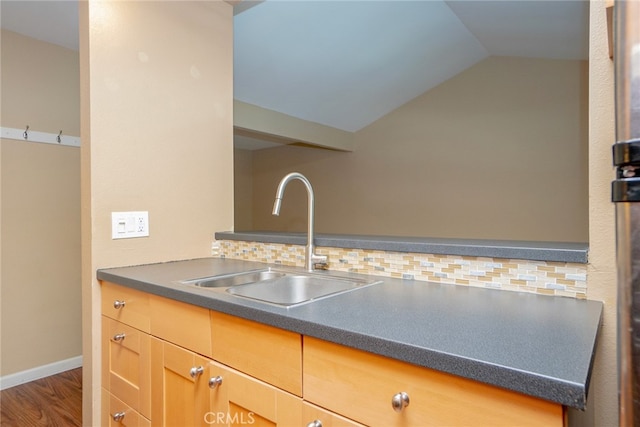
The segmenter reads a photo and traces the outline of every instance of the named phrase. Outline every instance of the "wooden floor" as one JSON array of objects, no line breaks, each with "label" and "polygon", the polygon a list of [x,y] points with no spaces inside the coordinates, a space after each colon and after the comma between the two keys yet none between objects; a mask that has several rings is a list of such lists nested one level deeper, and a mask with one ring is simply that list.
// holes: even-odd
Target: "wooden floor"
[{"label": "wooden floor", "polygon": [[77,368],[52,376],[34,381],[21,385],[6,389],[0,392],[0,427],[27,427],[34,426],[61,427],[82,426],[81,412],[82,408],[82,368]]}]

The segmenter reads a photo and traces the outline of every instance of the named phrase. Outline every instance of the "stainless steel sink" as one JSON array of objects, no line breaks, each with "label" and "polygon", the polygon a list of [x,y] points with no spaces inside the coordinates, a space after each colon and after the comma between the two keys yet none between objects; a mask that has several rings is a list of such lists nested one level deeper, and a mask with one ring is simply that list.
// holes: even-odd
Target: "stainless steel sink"
[{"label": "stainless steel sink", "polygon": [[331,295],[359,288],[366,284],[359,281],[341,279],[333,277],[324,277],[314,276],[307,274],[285,274],[284,276],[250,284],[230,288],[226,291],[231,294],[245,297],[285,306],[289,306]]},{"label": "stainless steel sink", "polygon": [[247,284],[278,278],[285,276],[285,273],[271,270],[259,270],[257,271],[251,271],[242,273],[225,275],[185,282],[186,283],[205,288],[224,288]]},{"label": "stainless steel sink", "polygon": [[326,274],[270,269],[266,269],[191,280],[182,283],[208,289],[217,292],[225,292],[232,295],[264,302],[281,306],[289,307],[354,290],[381,282],[380,281],[349,277],[343,277]]}]

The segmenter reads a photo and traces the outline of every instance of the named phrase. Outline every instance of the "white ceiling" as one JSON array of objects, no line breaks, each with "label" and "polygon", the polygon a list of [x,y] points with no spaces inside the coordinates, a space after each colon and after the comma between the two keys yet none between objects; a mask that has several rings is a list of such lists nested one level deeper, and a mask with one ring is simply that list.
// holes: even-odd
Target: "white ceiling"
[{"label": "white ceiling", "polygon": [[392,1],[284,1],[268,0],[235,16],[234,38],[235,72],[234,96],[238,100],[348,131],[358,130],[410,100],[491,55],[578,59],[587,58],[588,4],[581,1]]},{"label": "white ceiling", "polygon": [[[419,0],[405,1],[395,0],[373,1],[351,0],[267,0],[244,2],[236,7],[234,22],[234,97],[239,100],[300,118],[350,131],[358,130],[419,95],[491,55],[565,59],[588,59],[588,0],[475,0],[467,1]],[[2,0],[0,4],[1,27],[73,49],[78,49],[78,13],[76,1],[16,1]]]},{"label": "white ceiling", "polygon": [[78,1],[60,1],[0,0],[0,24],[1,28],[22,34],[36,39],[45,41],[71,49],[78,50]]}]

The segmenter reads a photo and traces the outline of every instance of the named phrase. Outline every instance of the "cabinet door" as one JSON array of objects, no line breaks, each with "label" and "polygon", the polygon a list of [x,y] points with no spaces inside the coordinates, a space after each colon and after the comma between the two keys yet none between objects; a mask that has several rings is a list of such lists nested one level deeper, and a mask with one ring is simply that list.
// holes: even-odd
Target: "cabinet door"
[{"label": "cabinet door", "polygon": [[304,401],[303,406],[303,426],[316,427],[365,427],[363,425],[351,420]]},{"label": "cabinet door", "polygon": [[[212,380],[211,395],[211,410],[208,415],[207,421],[209,425],[233,426],[250,425],[256,427],[269,427],[280,426],[285,427],[302,425],[302,399],[247,375],[224,366],[213,361],[210,372]],[[216,387],[215,379],[219,379]]]},{"label": "cabinet door", "polygon": [[150,339],[149,335],[129,326],[102,315],[102,359],[103,367],[102,385],[113,395],[117,397],[132,408],[148,418],[151,416],[150,375]]},{"label": "cabinet door", "polygon": [[154,425],[170,427],[208,426],[207,417],[209,410],[209,390],[207,373],[210,361],[202,356],[152,336],[151,341],[151,379],[152,419]]},{"label": "cabinet door", "polygon": [[132,408],[111,394],[103,388],[102,391],[102,412],[101,425],[104,427],[151,427],[150,421],[141,415]]}]

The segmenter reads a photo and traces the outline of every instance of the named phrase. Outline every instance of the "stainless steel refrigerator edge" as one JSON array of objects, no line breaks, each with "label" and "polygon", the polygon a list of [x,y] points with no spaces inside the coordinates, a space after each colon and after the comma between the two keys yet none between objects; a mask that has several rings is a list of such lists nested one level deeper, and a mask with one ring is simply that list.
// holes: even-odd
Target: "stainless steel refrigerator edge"
[{"label": "stainless steel refrigerator edge", "polygon": [[614,164],[617,168],[616,179],[612,184],[612,199],[616,204],[616,233],[618,281],[618,367],[620,426],[640,426],[640,0],[617,0],[615,4],[615,46],[616,142],[613,147]]}]

